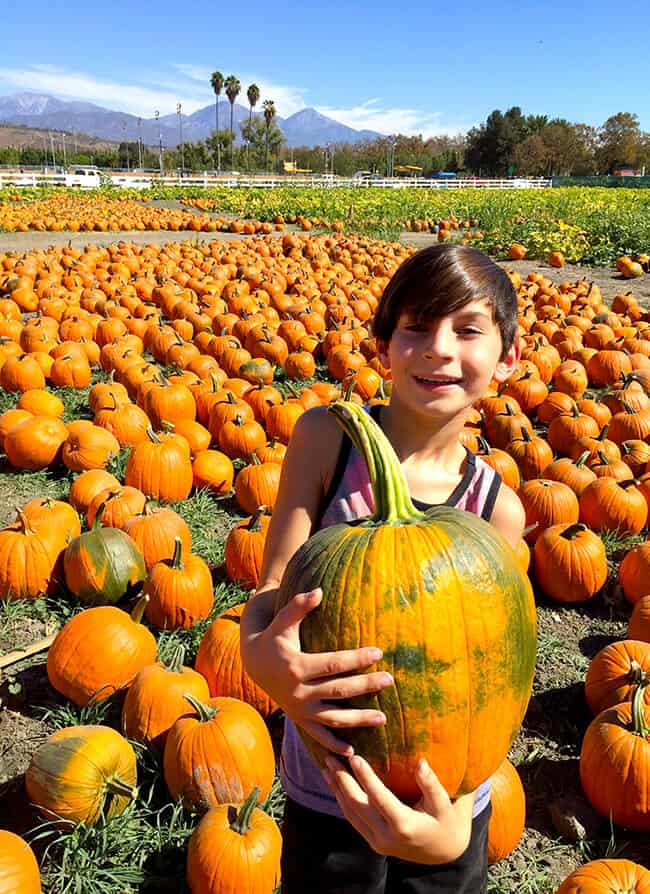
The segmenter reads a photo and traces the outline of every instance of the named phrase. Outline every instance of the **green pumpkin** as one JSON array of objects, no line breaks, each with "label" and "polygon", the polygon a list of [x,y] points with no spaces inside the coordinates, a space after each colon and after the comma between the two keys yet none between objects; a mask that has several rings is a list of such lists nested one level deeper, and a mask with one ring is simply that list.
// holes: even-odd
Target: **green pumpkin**
[{"label": "green pumpkin", "polygon": [[[389,441],[367,413],[355,403],[339,402],[329,407],[367,463],[375,501],[374,515],[351,524],[334,525],[317,532],[297,551],[289,563],[277,595],[277,610],[298,593],[322,587],[323,602],[301,622],[301,644],[306,653],[376,646],[383,650],[383,659],[372,668],[391,673],[396,684],[378,693],[352,699],[353,706],[384,711],[387,725],[335,731],[368,760],[384,783],[407,804],[422,795],[413,777],[418,759],[426,758],[452,798],[474,790],[499,767],[520,727],[531,693],[535,663],[536,619],[534,600],[529,580],[520,570],[513,550],[491,525],[471,513],[440,505],[422,513],[413,506],[401,467]],[[299,727],[301,735],[319,765],[324,763],[325,751]]]},{"label": "green pumpkin", "polygon": [[100,527],[103,504],[96,514],[91,530],[78,536],[71,541],[64,554],[64,575],[67,588],[85,605],[98,605],[115,604],[125,597],[132,595],[145,579],[147,573],[144,558],[132,539],[122,530],[110,527]]}]

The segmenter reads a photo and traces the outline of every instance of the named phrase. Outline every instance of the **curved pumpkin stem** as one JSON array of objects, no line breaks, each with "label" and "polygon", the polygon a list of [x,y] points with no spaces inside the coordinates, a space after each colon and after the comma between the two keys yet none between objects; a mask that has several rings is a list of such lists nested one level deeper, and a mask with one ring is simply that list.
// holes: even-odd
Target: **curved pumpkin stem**
[{"label": "curved pumpkin stem", "polygon": [[250,518],[246,528],[248,531],[255,532],[260,531],[262,527],[261,522],[262,516],[267,513],[268,507],[260,504]]},{"label": "curved pumpkin stem", "polygon": [[257,804],[260,792],[260,788],[256,786],[236,814],[233,820],[230,821],[230,828],[234,831],[242,835],[246,834],[250,828],[252,814]]},{"label": "curved pumpkin stem", "polygon": [[141,623],[146,607],[150,599],[149,594],[143,594],[136,603],[131,613],[131,618],[134,623]]},{"label": "curved pumpkin stem", "polygon": [[218,714],[218,709],[202,702],[197,699],[191,694],[185,693],[183,697],[186,699],[195,710],[199,716],[200,723],[207,722],[213,719]]},{"label": "curved pumpkin stem", "polygon": [[376,510],[370,518],[371,522],[402,524],[424,519],[425,515],[417,510],[411,501],[406,480],[397,456],[386,436],[378,425],[363,408],[352,402],[337,401],[328,407],[365,461],[368,469]]},{"label": "curved pumpkin stem", "polygon": [[579,534],[588,529],[586,525],[582,523],[575,523],[566,528],[560,535],[562,538],[573,541]]},{"label": "curved pumpkin stem", "polygon": [[586,461],[590,454],[590,450],[585,450],[577,459],[573,461],[576,467],[583,467]]},{"label": "curved pumpkin stem", "polygon": [[181,538],[177,536],[175,539],[174,551],[173,556],[171,562],[171,567],[176,570],[183,570],[182,553],[182,542]]},{"label": "curved pumpkin stem", "polygon": [[165,666],[168,671],[172,673],[182,673],[185,654],[185,648],[179,644],[174,649],[168,662],[165,663]]},{"label": "curved pumpkin stem", "polygon": [[633,734],[646,738],[650,733],[650,726],[647,725],[643,708],[643,704],[646,687],[646,683],[641,683],[635,690],[632,699],[632,730]]},{"label": "curved pumpkin stem", "polygon": [[15,507],[17,517],[17,521],[21,524],[24,534],[35,534],[35,531],[30,523],[28,516],[19,508]]}]

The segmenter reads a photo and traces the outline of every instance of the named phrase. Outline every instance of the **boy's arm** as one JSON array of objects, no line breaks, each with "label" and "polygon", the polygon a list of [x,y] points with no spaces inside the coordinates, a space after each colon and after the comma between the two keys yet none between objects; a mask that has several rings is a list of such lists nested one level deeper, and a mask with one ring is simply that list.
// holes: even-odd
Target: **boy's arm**
[{"label": "boy's arm", "polygon": [[340,446],[340,431],[334,420],[319,408],[300,417],[292,435],[284,462],[278,496],[267,535],[260,581],[256,595],[248,602],[242,618],[240,636],[242,660],[248,673],[280,706],[291,719],[302,726],[321,744],[334,753],[350,755],[353,749],[333,734],[330,728],[340,728],[379,725],[385,723],[385,716],[376,710],[338,709],[332,701],[377,691],[394,684],[390,675],[383,673],[362,673],[382,656],[378,650],[367,648],[331,653],[309,654],[301,652],[299,633],[301,620],[320,603],[322,596],[319,591],[297,595],[274,617],[275,596],[287,564],[295,552],[309,537],[323,500],[325,475]]},{"label": "boy's arm", "polygon": [[503,482],[497,496],[490,522],[515,550],[522,537],[525,525],[525,512],[522,504],[516,492]]}]

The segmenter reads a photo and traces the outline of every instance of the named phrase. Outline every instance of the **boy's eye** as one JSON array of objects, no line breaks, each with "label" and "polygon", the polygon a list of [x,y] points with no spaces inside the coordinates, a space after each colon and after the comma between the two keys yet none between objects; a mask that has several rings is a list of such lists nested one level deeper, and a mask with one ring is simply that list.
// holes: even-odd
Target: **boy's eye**
[{"label": "boy's eye", "polygon": [[460,335],[482,335],[482,330],[476,327],[468,326],[469,327],[464,327],[458,330]]}]

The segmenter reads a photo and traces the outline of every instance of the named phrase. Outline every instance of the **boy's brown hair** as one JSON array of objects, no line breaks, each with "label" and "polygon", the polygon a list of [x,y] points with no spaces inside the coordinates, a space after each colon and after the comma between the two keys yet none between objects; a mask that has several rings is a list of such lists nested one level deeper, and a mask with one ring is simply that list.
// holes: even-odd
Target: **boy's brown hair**
[{"label": "boy's brown hair", "polygon": [[513,344],[517,333],[517,320],[518,310],[516,294],[508,275],[485,254],[468,246],[453,244],[437,244],[415,253],[399,267],[387,285],[379,302],[372,326],[373,336],[388,344],[402,314],[407,314],[419,322],[429,321],[446,315],[473,301],[487,299],[492,307],[494,320],[500,331],[502,343],[502,358]]}]

